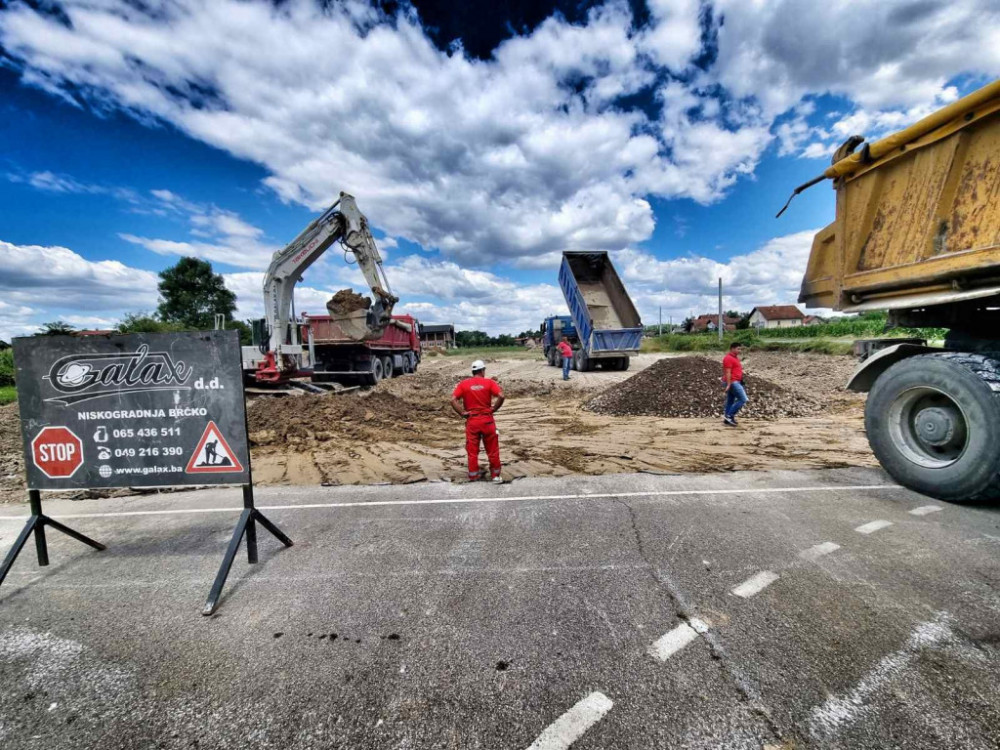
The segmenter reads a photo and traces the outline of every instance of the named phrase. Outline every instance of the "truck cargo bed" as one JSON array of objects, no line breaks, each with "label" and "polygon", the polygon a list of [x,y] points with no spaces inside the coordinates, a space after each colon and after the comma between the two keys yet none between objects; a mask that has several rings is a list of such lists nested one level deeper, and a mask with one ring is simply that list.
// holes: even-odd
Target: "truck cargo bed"
[{"label": "truck cargo bed", "polygon": [[837,196],[836,220],[815,236],[799,300],[809,307],[827,307],[847,311],[917,308],[1000,294],[1000,119],[1000,81],[897,133],[869,146],[866,160],[857,153],[840,160],[825,172],[833,178]]},{"label": "truck cargo bed", "polygon": [[588,357],[619,356],[637,352],[641,343],[642,327],[638,313],[606,252],[565,252],[560,270],[559,281],[582,346]]}]

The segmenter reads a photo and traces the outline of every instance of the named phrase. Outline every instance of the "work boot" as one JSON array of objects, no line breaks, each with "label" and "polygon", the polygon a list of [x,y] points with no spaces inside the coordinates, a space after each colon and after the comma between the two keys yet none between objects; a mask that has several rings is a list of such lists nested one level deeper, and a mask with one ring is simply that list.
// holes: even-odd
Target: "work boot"
[{"label": "work boot", "polygon": [[503,484],[504,480],[503,480],[502,476],[498,475],[492,478],[492,483],[497,484]]},{"label": "work boot", "polygon": [[738,426],[735,420],[731,417],[725,416],[723,420],[723,424],[727,426],[734,427]]}]

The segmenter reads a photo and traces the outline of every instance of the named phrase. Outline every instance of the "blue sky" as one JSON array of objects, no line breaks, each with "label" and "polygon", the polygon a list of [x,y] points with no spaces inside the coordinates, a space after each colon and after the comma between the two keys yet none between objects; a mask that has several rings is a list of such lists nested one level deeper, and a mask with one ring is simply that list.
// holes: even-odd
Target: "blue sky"
[{"label": "blue sky", "polygon": [[[592,3],[505,3],[477,15],[455,3],[343,3],[173,0],[143,5],[107,0],[72,0],[45,14],[16,1],[0,11],[0,339],[34,331],[43,321],[62,319],[84,327],[109,327],[125,313],[156,308],[156,273],[187,253],[209,259],[237,294],[241,317],[259,316],[261,272],[270,258],[343,189],[351,191],[378,230],[400,307],[424,320],[500,332],[522,331],[564,307],[555,279],[562,250],[601,249],[612,252],[645,321],[710,311],[715,278],[723,276],[728,308],[794,302],[813,232],[833,219],[834,200],[828,184],[804,193],[779,221],[773,217],[793,187],[823,171],[832,149],[849,135],[884,136],[1000,74],[1000,13],[992,2],[906,0],[842,3],[669,0]],[[320,312],[332,291],[363,282],[333,251],[308,273],[297,295],[298,309]]]}]

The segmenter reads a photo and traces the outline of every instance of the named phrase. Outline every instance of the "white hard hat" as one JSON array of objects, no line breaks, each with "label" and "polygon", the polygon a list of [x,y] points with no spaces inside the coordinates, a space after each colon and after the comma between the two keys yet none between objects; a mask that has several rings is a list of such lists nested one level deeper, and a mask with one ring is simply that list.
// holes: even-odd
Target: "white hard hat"
[{"label": "white hard hat", "polygon": [[482,360],[477,360],[472,363],[471,369],[473,373],[480,370],[485,370],[485,362]]}]

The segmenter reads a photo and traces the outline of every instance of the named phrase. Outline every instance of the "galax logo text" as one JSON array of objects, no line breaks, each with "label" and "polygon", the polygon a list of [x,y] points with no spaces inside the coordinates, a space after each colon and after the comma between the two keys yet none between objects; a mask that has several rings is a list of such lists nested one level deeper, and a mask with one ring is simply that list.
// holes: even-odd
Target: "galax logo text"
[{"label": "galax logo text", "polygon": [[55,361],[45,379],[61,394],[45,400],[59,403],[70,404],[126,392],[131,393],[165,390],[190,389],[186,384],[192,375],[194,369],[180,360],[174,361],[168,352],[150,352],[148,345],[142,344],[133,352],[66,356]]}]

